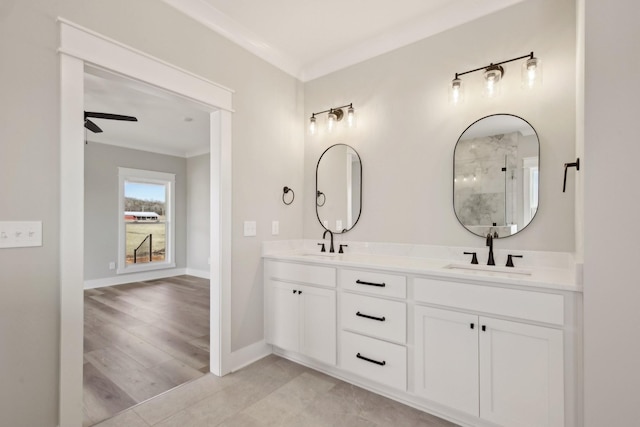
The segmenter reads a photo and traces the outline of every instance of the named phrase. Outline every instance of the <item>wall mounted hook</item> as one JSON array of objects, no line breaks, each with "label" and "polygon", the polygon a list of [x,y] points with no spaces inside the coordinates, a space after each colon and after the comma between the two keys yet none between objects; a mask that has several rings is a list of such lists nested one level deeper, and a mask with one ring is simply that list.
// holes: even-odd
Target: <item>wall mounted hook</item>
[{"label": "wall mounted hook", "polygon": [[[291,205],[293,202],[295,198],[295,194],[293,190],[290,188],[286,186],[283,189],[283,191],[282,200],[285,205]],[[291,200],[288,202],[286,202],[285,197],[285,195],[289,193],[290,191],[292,194]]]},{"label": "wall mounted hook", "polygon": [[564,175],[563,188],[563,192],[567,191],[566,190],[567,171],[569,167],[575,167],[577,172],[578,171],[580,170],[580,160],[578,157],[575,162],[567,163],[564,164]]}]

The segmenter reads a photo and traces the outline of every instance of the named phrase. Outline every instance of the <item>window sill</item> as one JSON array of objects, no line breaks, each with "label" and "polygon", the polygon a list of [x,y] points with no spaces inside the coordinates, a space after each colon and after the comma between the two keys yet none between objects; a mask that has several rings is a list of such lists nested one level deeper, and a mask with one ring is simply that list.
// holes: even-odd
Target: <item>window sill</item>
[{"label": "window sill", "polygon": [[176,264],[172,262],[163,262],[161,263],[158,262],[154,263],[149,263],[137,265],[129,265],[124,268],[119,268],[116,270],[116,274],[126,274],[166,269],[171,268],[175,268]]}]

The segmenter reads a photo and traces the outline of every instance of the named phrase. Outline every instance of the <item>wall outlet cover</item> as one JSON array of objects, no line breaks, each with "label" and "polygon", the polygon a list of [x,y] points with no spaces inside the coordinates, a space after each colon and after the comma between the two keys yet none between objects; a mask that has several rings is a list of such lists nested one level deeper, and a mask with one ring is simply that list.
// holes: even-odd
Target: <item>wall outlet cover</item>
[{"label": "wall outlet cover", "polygon": [[273,221],[272,222],[272,235],[278,235],[279,233],[279,221],[275,220]]},{"label": "wall outlet cover", "polygon": [[257,232],[257,226],[256,221],[244,221],[244,236],[247,237],[256,236]]}]

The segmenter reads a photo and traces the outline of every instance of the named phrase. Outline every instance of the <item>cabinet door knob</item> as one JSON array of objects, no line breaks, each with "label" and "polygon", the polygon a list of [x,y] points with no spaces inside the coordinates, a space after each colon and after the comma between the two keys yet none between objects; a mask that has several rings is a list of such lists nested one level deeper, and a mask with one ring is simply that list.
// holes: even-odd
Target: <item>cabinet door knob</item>
[{"label": "cabinet door knob", "polygon": [[293,294],[296,294],[298,291],[297,290],[293,290]]},{"label": "cabinet door knob", "polygon": [[475,328],[475,324],[474,323],[470,323],[470,329],[474,329]]},{"label": "cabinet door knob", "polygon": [[482,325],[481,327],[482,331],[486,331],[486,325]]},{"label": "cabinet door knob", "polygon": [[300,290],[299,289],[298,294],[302,294],[302,291]]}]

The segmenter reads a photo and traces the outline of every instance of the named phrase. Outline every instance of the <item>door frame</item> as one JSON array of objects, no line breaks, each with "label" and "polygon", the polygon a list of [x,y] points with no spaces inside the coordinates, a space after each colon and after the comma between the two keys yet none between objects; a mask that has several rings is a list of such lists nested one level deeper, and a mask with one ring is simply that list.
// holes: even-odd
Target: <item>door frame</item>
[{"label": "door frame", "polygon": [[231,262],[231,156],[232,90],[210,81],[61,18],[57,18],[60,28],[60,188],[60,367],[59,394],[59,426],[82,426],[83,325],[84,259],[84,80],[85,66],[95,67],[157,87],[197,103],[210,113],[210,257],[210,313],[210,372],[220,376],[231,371],[230,294]]}]

